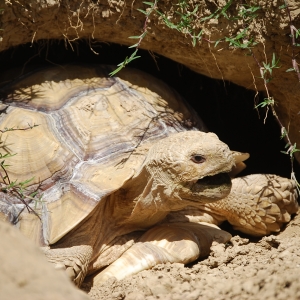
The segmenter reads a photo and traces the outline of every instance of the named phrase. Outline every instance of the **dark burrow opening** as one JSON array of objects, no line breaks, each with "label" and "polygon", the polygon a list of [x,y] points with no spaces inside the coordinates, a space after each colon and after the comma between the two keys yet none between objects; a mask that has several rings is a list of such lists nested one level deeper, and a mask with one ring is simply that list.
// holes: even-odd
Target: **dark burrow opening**
[{"label": "dark burrow opening", "polygon": [[[264,125],[265,109],[254,109],[255,105],[263,99],[263,95],[258,95],[255,100],[255,91],[245,89],[232,83],[214,79],[195,73],[182,65],[168,59],[147,51],[139,50],[140,58],[133,61],[127,66],[140,69],[164,81],[178,91],[198,113],[210,130],[218,135],[220,139],[229,145],[232,150],[250,153],[250,158],[247,162],[247,167],[241,175],[257,173],[272,173],[286,177],[290,177],[291,170],[289,156],[279,152],[284,150],[285,142],[280,139],[280,130],[270,112]],[[94,53],[86,41],[77,41],[72,44],[73,49],[63,41],[40,41],[33,44],[28,44],[0,53],[0,84],[7,80],[6,75],[11,68],[20,68],[20,72],[26,73],[34,66],[71,63],[76,62],[88,63],[117,64],[123,61],[126,56],[130,56],[133,50],[125,46],[103,43],[93,43],[93,48],[98,54]],[[295,163],[296,176],[300,173],[297,163]]]}]

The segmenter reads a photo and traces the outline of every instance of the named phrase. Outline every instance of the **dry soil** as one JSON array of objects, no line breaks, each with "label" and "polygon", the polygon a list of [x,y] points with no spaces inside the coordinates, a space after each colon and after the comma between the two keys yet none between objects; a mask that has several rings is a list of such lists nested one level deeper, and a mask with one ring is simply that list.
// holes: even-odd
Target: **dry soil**
[{"label": "dry soil", "polygon": [[212,245],[209,257],[191,266],[185,266],[181,264],[175,264],[157,265],[154,269],[145,271],[120,281],[110,280],[101,286],[90,289],[88,279],[84,284],[82,288],[87,291],[92,299],[115,300],[123,299],[130,300],[152,300],[156,299],[173,300],[193,300],[202,299],[211,300],[234,299],[245,299],[249,300],[262,299],[266,300],[277,299],[300,299],[300,254],[299,250],[300,240],[300,215],[297,215],[280,234],[268,236],[252,242],[247,238],[242,238],[238,235],[234,235],[229,243],[225,245],[216,243]]}]

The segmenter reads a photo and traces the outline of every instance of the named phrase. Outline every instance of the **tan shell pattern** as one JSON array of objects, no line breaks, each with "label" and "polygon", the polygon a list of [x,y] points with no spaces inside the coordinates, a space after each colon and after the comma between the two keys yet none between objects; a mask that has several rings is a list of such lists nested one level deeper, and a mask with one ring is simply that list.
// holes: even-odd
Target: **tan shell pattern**
[{"label": "tan shell pattern", "polygon": [[40,69],[22,76],[7,85],[1,89],[2,105],[0,120],[0,129],[9,128],[25,128],[34,124],[39,125],[31,130],[16,130],[3,133],[1,139],[1,154],[12,153],[17,155],[7,159],[10,180],[22,181],[33,177],[31,184],[36,185],[42,182],[43,197],[40,203],[31,203],[40,214],[42,222],[33,214],[29,214],[19,200],[0,192],[0,207],[2,217],[16,223],[25,234],[32,237],[41,245],[51,244],[57,241],[90,214],[99,201],[121,187],[124,182],[132,177],[143,161],[145,156],[142,148],[173,132],[203,127],[202,123],[177,93],[162,82],[140,71],[127,69],[119,73],[116,78],[108,75],[114,68],[110,66],[90,65],[70,65]]}]

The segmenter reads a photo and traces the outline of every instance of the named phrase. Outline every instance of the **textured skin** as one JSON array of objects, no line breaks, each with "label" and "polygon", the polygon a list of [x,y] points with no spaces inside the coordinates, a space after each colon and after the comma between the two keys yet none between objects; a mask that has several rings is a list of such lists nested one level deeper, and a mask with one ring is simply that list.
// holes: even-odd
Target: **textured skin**
[{"label": "textured skin", "polygon": [[[124,70],[115,78],[109,78],[107,74],[113,69],[107,66],[65,66],[36,71],[12,82],[2,89],[3,104],[7,108],[0,118],[0,128],[23,127],[35,124],[40,125],[32,130],[7,132],[5,139],[11,153],[19,153],[10,159],[7,170],[11,180],[23,180],[34,177],[31,188],[42,182],[43,201],[35,206],[31,204],[41,216],[42,222],[33,214],[28,213],[18,199],[5,194],[0,194],[0,216],[16,224],[24,234],[41,246],[49,261],[66,271],[75,284],[80,285],[86,275],[97,272],[107,265],[112,265],[95,277],[95,285],[110,277],[122,278],[161,262],[177,262],[186,263],[208,254],[212,241],[227,242],[231,236],[214,225],[226,219],[240,230],[257,236],[278,231],[281,225],[289,221],[290,215],[297,210],[297,195],[295,185],[292,181],[268,175],[257,175],[233,180],[233,192],[228,173],[234,174],[243,168],[243,161],[248,155],[231,151],[215,134],[196,131],[204,128],[201,122],[180,96],[163,83],[139,71]],[[8,147],[2,147],[2,154],[6,153]],[[201,225],[199,221],[212,224]]]},{"label": "textured skin", "polygon": [[76,285],[80,285],[84,277],[87,272],[89,264],[93,251],[92,246],[87,246],[82,245],[78,246],[74,246],[69,248],[58,249],[54,249],[42,248],[44,254],[48,257],[48,261],[55,264],[55,268],[65,270],[69,277]]},{"label": "textured skin", "polygon": [[267,235],[273,232],[279,232],[282,225],[289,222],[292,215],[296,213],[299,207],[297,202],[298,194],[295,182],[289,179],[280,177],[275,175],[261,174],[254,174],[248,176],[232,179],[232,188],[230,194],[222,200],[196,207],[188,207],[178,212],[173,212],[168,215],[165,222],[206,222],[218,225],[227,220],[237,230],[255,236],[260,236]]},{"label": "textured skin", "polygon": [[211,245],[213,241],[224,243],[230,240],[231,236],[229,233],[210,226],[190,223],[174,223],[157,226],[147,231],[140,239],[138,243],[133,246],[123,255],[98,275],[94,277],[94,284],[97,285],[112,277],[115,277],[120,280],[131,274],[134,274],[145,269],[155,266],[156,264],[169,262],[174,263],[189,263],[201,257],[207,256]]},{"label": "textured skin", "polygon": [[275,232],[279,232],[282,225],[289,222],[292,214],[296,213],[298,209],[298,205],[297,201],[298,195],[295,183],[288,179],[273,175],[263,175],[258,174],[240,178],[233,179],[233,186],[231,194],[219,203],[207,205],[213,210],[216,210],[219,214],[223,214],[226,218],[236,229],[248,234],[259,236],[266,235]]}]

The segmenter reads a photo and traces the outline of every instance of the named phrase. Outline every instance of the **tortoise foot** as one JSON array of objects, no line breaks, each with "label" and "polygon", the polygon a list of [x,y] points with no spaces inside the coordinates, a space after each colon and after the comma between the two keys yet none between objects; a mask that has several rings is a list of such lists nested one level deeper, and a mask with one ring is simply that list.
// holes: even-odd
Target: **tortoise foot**
[{"label": "tortoise foot", "polygon": [[73,246],[75,247],[57,249],[43,248],[42,249],[47,258],[49,262],[55,264],[55,268],[65,270],[68,277],[76,284],[74,285],[80,286],[85,277],[87,273],[88,267],[92,254],[92,247],[84,245],[82,246]]}]

